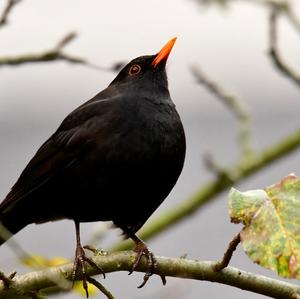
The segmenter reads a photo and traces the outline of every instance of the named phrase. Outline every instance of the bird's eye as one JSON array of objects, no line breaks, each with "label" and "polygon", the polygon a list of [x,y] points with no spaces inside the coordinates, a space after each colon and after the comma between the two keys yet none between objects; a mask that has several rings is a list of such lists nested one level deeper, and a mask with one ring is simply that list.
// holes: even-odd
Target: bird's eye
[{"label": "bird's eye", "polygon": [[129,75],[134,75],[138,74],[141,70],[141,67],[139,65],[135,64],[131,66],[129,70]]}]

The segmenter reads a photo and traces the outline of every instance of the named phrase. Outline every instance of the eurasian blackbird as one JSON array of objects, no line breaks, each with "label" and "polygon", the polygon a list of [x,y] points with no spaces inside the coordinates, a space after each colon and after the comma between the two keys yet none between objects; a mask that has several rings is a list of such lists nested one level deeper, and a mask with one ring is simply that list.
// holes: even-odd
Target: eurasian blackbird
[{"label": "eurasian blackbird", "polygon": [[[133,271],[143,254],[147,256],[150,268],[155,267],[155,259],[143,241],[138,238],[135,234],[167,196],[175,184],[181,172],[184,163],[186,146],[184,130],[180,118],[170,97],[165,67],[167,59],[176,40],[174,37],[161,50],[158,54],[138,57],[125,66],[107,88],[69,114],[56,131],[40,148],[23,171],[17,181],[0,206],[0,222],[12,235],[31,223],[41,223],[63,219],[70,219],[75,222],[77,243],[74,265],[74,277],[81,271],[84,277],[83,283],[87,291],[84,267],[85,262],[95,265],[85,254],[81,244],[79,226],[80,222],[111,221],[136,243],[137,258],[134,264]],[[0,244],[6,241],[7,237],[1,236]],[[151,269],[145,276],[144,282],[151,274]]]}]

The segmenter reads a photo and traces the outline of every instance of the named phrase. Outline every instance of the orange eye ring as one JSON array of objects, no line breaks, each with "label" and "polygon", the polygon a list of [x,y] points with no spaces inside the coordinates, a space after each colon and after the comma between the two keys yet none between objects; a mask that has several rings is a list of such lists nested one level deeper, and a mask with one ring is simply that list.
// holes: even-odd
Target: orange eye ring
[{"label": "orange eye ring", "polygon": [[139,72],[140,74],[141,68],[139,65],[135,64],[131,66],[129,70],[129,75],[137,75]]}]

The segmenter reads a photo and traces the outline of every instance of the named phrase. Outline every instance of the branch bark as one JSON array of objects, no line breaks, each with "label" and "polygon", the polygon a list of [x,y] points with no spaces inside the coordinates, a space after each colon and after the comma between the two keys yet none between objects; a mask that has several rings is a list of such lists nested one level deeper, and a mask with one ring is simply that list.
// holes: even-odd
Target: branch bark
[{"label": "branch bark", "polygon": [[[228,267],[219,272],[214,271],[215,262],[205,261],[198,261],[179,258],[156,257],[158,264],[155,274],[181,278],[216,282],[239,288],[245,290],[275,298],[286,299],[300,299],[300,287],[292,284],[243,271],[232,267]],[[59,282],[59,288],[65,290],[69,290],[72,284],[70,281],[72,274],[72,263],[59,266],[38,271],[15,277],[9,289],[5,289],[2,285],[0,288],[0,298],[14,298],[23,294],[31,293],[53,287],[57,287]],[[132,251],[114,253],[104,256],[95,256],[94,260],[106,273],[118,271],[129,271],[136,257],[136,253]],[[138,272],[146,272],[148,265],[147,261],[144,257],[137,269]],[[87,275],[93,275],[100,274],[93,268],[87,266]]]}]

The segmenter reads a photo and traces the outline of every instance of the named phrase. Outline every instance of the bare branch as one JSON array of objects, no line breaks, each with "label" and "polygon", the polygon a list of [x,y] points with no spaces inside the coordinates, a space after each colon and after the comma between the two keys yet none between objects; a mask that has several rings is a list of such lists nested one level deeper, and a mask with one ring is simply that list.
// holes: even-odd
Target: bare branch
[{"label": "bare branch", "polygon": [[282,73],[290,79],[296,84],[300,87],[300,74],[299,74],[285,63],[279,53],[278,46],[278,18],[281,12],[281,10],[280,6],[276,5],[271,5],[271,8],[269,20],[269,53],[275,67]]},{"label": "bare branch", "polygon": [[[217,273],[214,268],[216,263],[207,261],[199,261],[177,258],[156,257],[157,263],[157,267],[154,274],[187,279],[201,280],[215,282],[224,284],[253,292],[275,298],[294,299],[300,299],[300,287],[286,282],[247,272],[231,267],[228,267]],[[71,280],[73,263],[67,264],[21,275],[15,277],[9,289],[0,286],[0,298],[14,298],[18,295],[31,293],[51,287],[57,287],[57,282],[66,279]],[[132,251],[113,253],[106,256],[95,256],[93,259],[106,273],[118,271],[128,271],[131,269],[136,257],[136,253]],[[147,260],[144,256],[137,268],[137,271],[142,272],[148,271],[148,265]],[[89,276],[100,274],[94,267],[87,267],[86,272]]]},{"label": "bare branch", "polygon": [[286,15],[288,19],[297,31],[300,33],[300,21],[296,14],[294,10],[288,2],[286,7],[285,10]]},{"label": "bare branch", "polygon": [[232,240],[229,244],[229,245],[221,261],[217,262],[215,265],[215,271],[220,271],[229,265],[229,263],[232,257],[233,253],[236,249],[238,245],[241,241],[240,237],[240,233],[238,233]]},{"label": "bare branch", "polygon": [[[213,156],[210,152],[206,152],[205,154],[204,152],[204,156],[203,158],[204,164],[208,170],[209,170],[215,174],[219,177],[225,176],[227,175],[225,169],[214,160]],[[229,177],[228,179],[230,179]]]},{"label": "bare branch", "polygon": [[115,64],[110,67],[104,67],[93,64],[89,62],[83,58],[70,55],[63,52],[64,48],[72,41],[76,38],[76,33],[72,32],[65,36],[58,42],[56,46],[49,50],[40,53],[28,54],[12,57],[0,57],[0,66],[16,66],[28,63],[36,63],[54,61],[64,61],[75,64],[81,64],[94,69],[105,71],[116,71],[123,65],[120,62]]},{"label": "bare branch", "polygon": [[[195,0],[199,5],[203,5],[218,4],[221,6],[228,6],[226,5],[233,3],[231,2],[236,2],[238,1],[230,0]],[[246,2],[258,4],[265,5],[284,5],[286,4],[286,0],[243,0]]]},{"label": "bare branch", "polygon": [[249,158],[253,153],[251,142],[251,135],[249,123],[250,123],[250,117],[245,108],[241,100],[236,98],[236,97],[224,90],[221,86],[209,79],[199,67],[193,67],[192,72],[196,79],[199,84],[203,84],[207,89],[224,103],[233,113],[236,117],[239,123],[239,134],[238,138],[242,151],[242,158],[245,159]]},{"label": "bare branch", "polygon": [[54,49],[55,52],[61,52],[66,45],[72,41],[77,37],[77,34],[75,32],[71,32],[68,34],[59,41],[57,45]]},{"label": "bare branch", "polygon": [[4,286],[4,288],[8,289],[12,281],[9,276],[8,278],[1,270],[0,273],[0,281],[2,281]]},{"label": "bare branch", "polygon": [[87,278],[87,279],[89,283],[93,284],[96,288],[97,288],[109,299],[115,299],[114,297],[109,290],[106,289],[103,285],[104,284],[102,284],[96,280],[90,277]]},{"label": "bare branch", "polygon": [[22,1],[20,0],[7,0],[7,3],[1,15],[0,16],[0,27],[6,25],[8,21],[8,17],[10,13],[16,4],[20,3]]}]

